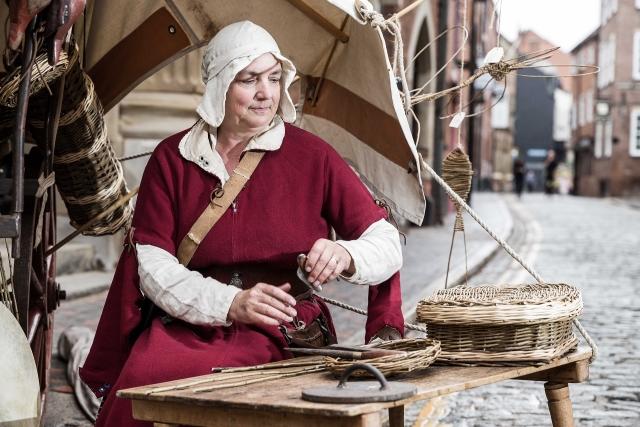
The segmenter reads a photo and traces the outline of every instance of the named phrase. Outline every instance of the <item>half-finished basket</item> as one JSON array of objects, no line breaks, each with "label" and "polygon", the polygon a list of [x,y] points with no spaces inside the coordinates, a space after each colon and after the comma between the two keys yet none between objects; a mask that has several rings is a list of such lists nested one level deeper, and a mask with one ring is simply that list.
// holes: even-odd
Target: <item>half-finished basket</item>
[{"label": "half-finished basket", "polygon": [[[324,364],[334,375],[339,376],[349,367],[355,363],[360,363],[364,362],[373,365],[387,377],[425,369],[431,365],[436,359],[440,351],[440,343],[436,340],[425,338],[418,338],[414,339],[405,339],[385,342],[375,346],[377,348],[406,351],[406,355],[392,355],[363,360],[353,360],[329,357],[324,357]],[[368,371],[354,371],[353,376],[363,378],[373,377]]]},{"label": "half-finished basket", "polygon": [[417,320],[426,324],[428,336],[441,342],[441,352],[437,361],[476,363],[527,362],[545,362],[556,358],[576,348],[577,341],[572,329],[572,321],[581,313],[583,306],[580,290],[566,284],[530,284],[499,287],[487,285],[475,287],[460,286],[439,291],[418,303]]}]

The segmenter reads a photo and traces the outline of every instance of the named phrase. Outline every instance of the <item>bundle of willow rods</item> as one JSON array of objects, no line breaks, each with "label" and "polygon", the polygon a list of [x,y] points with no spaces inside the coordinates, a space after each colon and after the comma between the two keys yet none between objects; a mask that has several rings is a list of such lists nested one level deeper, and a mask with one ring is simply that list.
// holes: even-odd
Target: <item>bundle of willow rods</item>
[{"label": "bundle of willow rods", "polygon": [[192,393],[202,393],[220,389],[244,386],[273,380],[303,375],[326,370],[321,357],[312,356],[285,360],[261,365],[231,368],[215,368],[211,370],[215,373],[194,379],[188,379],[180,381],[175,381],[170,385],[150,388],[144,392],[148,395],[173,391],[184,391]]}]

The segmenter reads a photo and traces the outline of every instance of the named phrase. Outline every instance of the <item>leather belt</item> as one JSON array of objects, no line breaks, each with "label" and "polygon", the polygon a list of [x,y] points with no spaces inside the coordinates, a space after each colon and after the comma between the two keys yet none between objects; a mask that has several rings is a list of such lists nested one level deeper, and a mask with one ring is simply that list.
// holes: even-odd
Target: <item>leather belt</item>
[{"label": "leather belt", "polygon": [[285,269],[274,268],[262,265],[250,264],[240,264],[232,266],[215,267],[202,273],[206,276],[209,276],[223,283],[243,289],[248,289],[261,282],[276,286],[286,283],[291,283],[291,288],[289,293],[298,300],[306,299],[310,298],[313,292],[308,286],[301,282],[296,273],[297,266]]}]

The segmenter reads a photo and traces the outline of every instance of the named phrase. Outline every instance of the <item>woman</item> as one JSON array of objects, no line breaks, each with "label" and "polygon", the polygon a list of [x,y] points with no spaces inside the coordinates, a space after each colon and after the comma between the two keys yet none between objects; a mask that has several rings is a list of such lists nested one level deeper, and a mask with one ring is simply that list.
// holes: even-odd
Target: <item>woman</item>
[{"label": "woman", "polygon": [[[107,395],[96,425],[147,425],[132,419],[130,402],[116,397],[113,390],[205,374],[213,367],[253,365],[293,356],[283,348],[292,344],[290,332],[314,323],[321,324],[328,341],[335,333],[328,308],[295,277],[298,254],[308,254],[305,266],[308,282],[319,286],[340,276],[353,283],[371,285],[369,295],[369,314],[365,339],[399,337],[403,332],[398,270],[402,261],[397,231],[385,221],[385,210],[378,207],[364,186],[334,150],[318,138],[289,124],[295,120],[295,110],[287,90],[296,73],[293,64],[281,55],[273,38],[263,29],[245,20],[222,29],[209,44],[203,60],[204,97],[197,111],[201,118],[192,128],[166,139],[158,145],[145,169],[128,244],[121,257],[89,357],[81,371],[82,378],[99,395]],[[252,150],[266,153],[233,204],[206,235],[186,267],[177,262],[179,244],[210,201],[212,190],[225,184],[244,154]],[[133,302],[141,298],[138,289],[167,315],[155,316],[132,344],[127,339],[142,317]],[[344,239],[335,242],[328,239],[331,226]]]}]

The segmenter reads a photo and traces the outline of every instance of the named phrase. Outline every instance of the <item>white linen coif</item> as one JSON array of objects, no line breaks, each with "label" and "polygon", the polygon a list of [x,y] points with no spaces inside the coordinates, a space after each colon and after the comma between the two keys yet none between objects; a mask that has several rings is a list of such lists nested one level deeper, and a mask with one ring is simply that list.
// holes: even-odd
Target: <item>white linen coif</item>
[{"label": "white linen coif", "polygon": [[292,62],[281,54],[278,45],[271,35],[261,27],[249,21],[242,21],[229,25],[220,30],[209,43],[205,52],[202,65],[202,77],[206,87],[201,103],[196,110],[203,120],[216,129],[224,119],[226,94],[231,83],[239,72],[245,68],[253,61],[265,53],[270,53],[281,63],[282,71],[280,104],[278,110],[278,114],[286,122],[291,123],[295,121],[296,116],[295,107],[287,90],[295,78],[296,70]]}]

